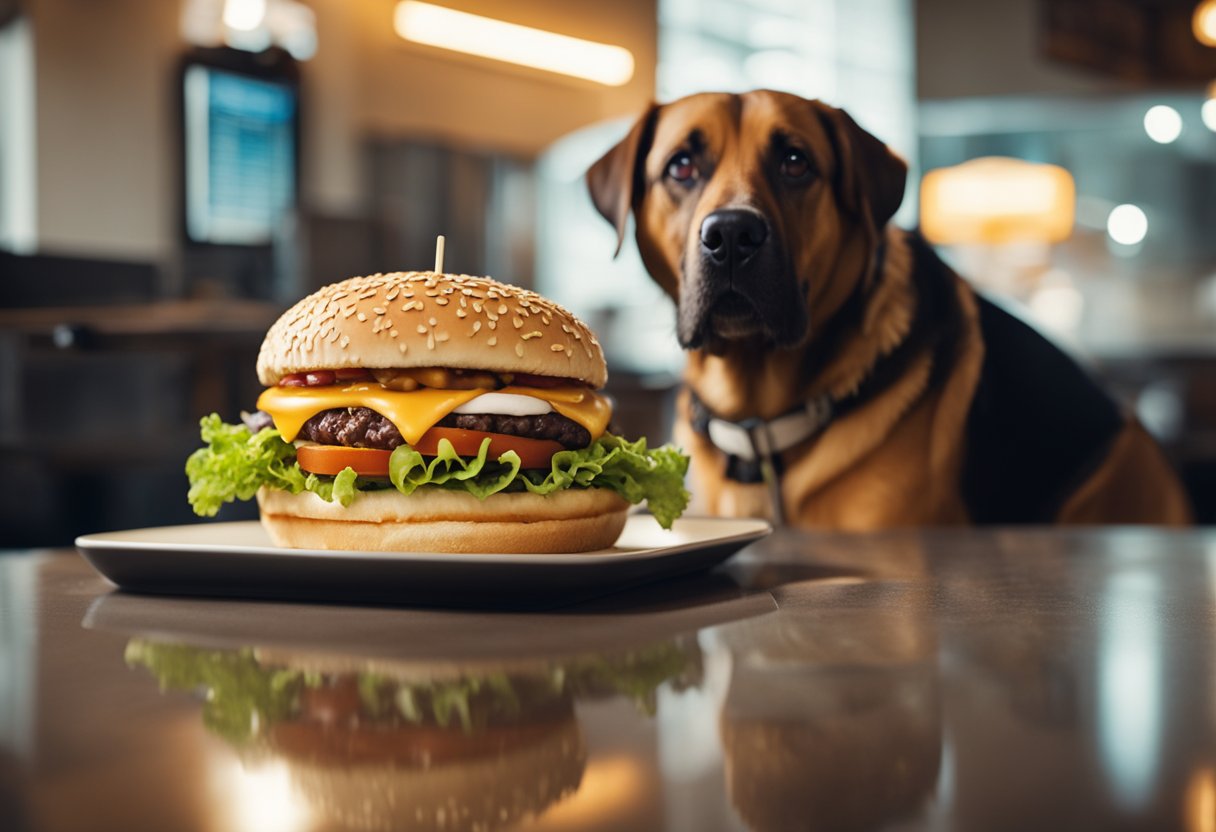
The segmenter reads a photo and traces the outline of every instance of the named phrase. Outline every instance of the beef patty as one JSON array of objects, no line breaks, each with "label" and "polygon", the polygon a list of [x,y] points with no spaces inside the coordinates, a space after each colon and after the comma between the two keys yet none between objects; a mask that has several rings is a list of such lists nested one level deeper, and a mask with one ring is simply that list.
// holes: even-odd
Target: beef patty
[{"label": "beef patty", "polygon": [[[403,444],[404,440],[394,424],[376,411],[365,407],[327,409],[305,422],[297,438],[324,444],[392,450]],[[567,448],[584,448],[590,444],[590,434],[584,427],[557,413],[527,416],[516,416],[493,414],[461,414],[451,413],[436,424],[442,426],[513,435],[530,438],[555,440]]]}]

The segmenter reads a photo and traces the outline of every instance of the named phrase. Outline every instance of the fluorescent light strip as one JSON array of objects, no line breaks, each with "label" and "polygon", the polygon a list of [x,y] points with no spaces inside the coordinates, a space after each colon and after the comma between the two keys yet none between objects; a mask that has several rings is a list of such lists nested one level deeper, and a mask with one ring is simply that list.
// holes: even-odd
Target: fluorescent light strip
[{"label": "fluorescent light strip", "polygon": [[634,61],[632,54],[623,47],[589,41],[412,0],[402,0],[395,8],[394,29],[404,40],[588,80],[609,86],[622,86],[633,77]]}]

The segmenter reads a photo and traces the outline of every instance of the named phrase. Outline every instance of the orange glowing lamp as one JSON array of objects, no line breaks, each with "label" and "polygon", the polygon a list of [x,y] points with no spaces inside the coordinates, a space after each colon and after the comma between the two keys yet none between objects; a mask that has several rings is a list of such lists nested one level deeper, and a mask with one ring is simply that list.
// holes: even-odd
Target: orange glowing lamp
[{"label": "orange glowing lamp", "polygon": [[957,166],[932,170],[923,177],[921,188],[921,230],[931,243],[946,245],[996,245],[1019,242],[1054,243],[1069,239],[1074,224],[1076,200],[1075,182],[1069,172],[1061,167],[1002,157],[986,157],[969,161]]},{"label": "orange glowing lamp", "polygon": [[1201,44],[1210,47],[1216,47],[1216,0],[1202,0],[1195,9],[1192,20],[1192,27],[1194,35]]}]

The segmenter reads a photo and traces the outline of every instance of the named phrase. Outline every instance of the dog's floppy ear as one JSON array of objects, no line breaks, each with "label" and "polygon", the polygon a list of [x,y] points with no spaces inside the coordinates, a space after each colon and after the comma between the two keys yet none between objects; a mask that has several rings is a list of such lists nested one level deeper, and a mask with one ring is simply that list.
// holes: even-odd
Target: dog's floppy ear
[{"label": "dog's floppy ear", "polygon": [[593,164],[585,176],[592,200],[598,212],[616,228],[618,238],[615,256],[619,254],[623,244],[628,216],[636,198],[640,198],[643,185],[643,163],[652,141],[659,105],[652,103],[631,129],[624,139]]},{"label": "dog's floppy ear", "polygon": [[857,124],[848,113],[843,110],[819,104],[815,107],[831,142],[836,158],[836,186],[839,197],[859,217],[869,220],[875,233],[883,228],[898,209],[903,199],[907,175],[907,164],[882,142]]}]

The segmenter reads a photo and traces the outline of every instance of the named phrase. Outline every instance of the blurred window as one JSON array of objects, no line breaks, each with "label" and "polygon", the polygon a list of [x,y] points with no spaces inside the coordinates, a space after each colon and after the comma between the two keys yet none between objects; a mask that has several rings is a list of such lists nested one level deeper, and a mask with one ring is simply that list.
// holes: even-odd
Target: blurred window
[{"label": "blurred window", "polygon": [[[958,164],[979,157],[998,155],[1061,166],[1076,180],[1076,221],[1070,238],[1036,255],[1042,275],[1012,294],[1027,301],[1032,318],[1092,356],[1107,357],[1164,350],[1210,350],[1215,341],[1216,304],[1208,297],[1216,283],[1216,163],[1216,134],[1203,123],[1204,95],[1198,92],[1107,96],[1067,95],[1011,96],[925,101],[919,107],[920,155],[926,170]],[[970,251],[954,248],[943,252],[972,281],[996,291],[990,261],[977,262]],[[1161,143],[1161,113],[1169,113],[1170,142]],[[1027,251],[1007,252],[1025,262]]]},{"label": "blurred window", "polygon": [[27,18],[18,18],[0,27],[0,249],[21,253],[31,253],[36,247],[35,207],[35,131],[33,58],[31,28]]}]

